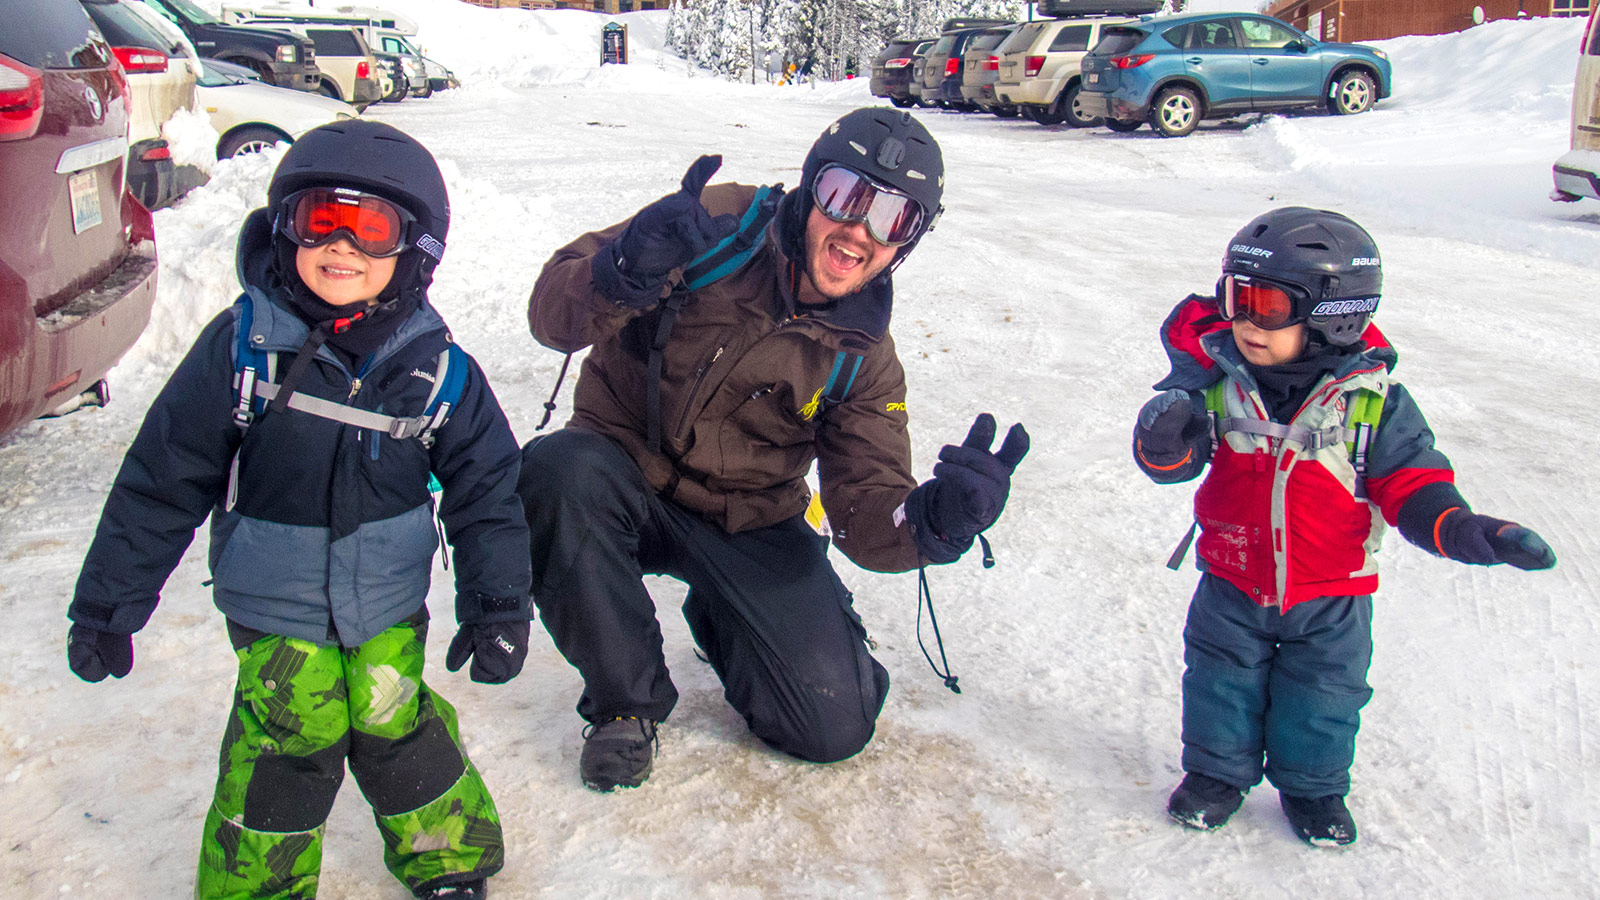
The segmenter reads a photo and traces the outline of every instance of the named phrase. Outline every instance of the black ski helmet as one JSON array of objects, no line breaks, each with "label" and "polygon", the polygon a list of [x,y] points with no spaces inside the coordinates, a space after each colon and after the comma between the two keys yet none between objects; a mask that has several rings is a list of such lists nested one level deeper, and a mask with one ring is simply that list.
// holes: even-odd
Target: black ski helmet
[{"label": "black ski helmet", "polygon": [[924,225],[918,235],[901,247],[896,260],[903,258],[935,224],[942,209],[944,170],[941,150],[929,131],[908,112],[885,107],[868,107],[854,110],[829,125],[811,147],[803,163],[801,182],[793,208],[794,221],[788,223],[796,241],[804,232],[804,222],[813,204],[812,189],[820,170],[830,163],[844,166],[911,197],[924,209]]},{"label": "black ski helmet", "polygon": [[423,233],[401,257],[415,257],[415,274],[426,284],[443,252],[450,216],[447,192],[440,169],[430,152],[414,138],[388,124],[362,119],[353,119],[324,125],[307,132],[292,144],[279,163],[268,189],[268,214],[279,216],[284,198],[299,190],[317,186],[347,187],[368,191],[397,203],[415,216]]},{"label": "black ski helmet", "polygon": [[1223,273],[1256,277],[1294,288],[1294,316],[1331,345],[1345,346],[1358,342],[1381,297],[1382,275],[1380,253],[1370,234],[1357,223],[1340,213],[1303,207],[1284,207],[1259,215],[1232,237],[1223,260]]}]

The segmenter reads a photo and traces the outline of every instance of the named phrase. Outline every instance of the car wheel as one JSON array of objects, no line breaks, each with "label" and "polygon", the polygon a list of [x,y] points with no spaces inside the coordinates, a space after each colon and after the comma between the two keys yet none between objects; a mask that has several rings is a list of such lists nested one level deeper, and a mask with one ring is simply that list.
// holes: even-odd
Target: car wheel
[{"label": "car wheel", "polygon": [[1198,97],[1192,89],[1184,87],[1172,87],[1161,92],[1152,107],[1150,114],[1150,122],[1154,130],[1166,137],[1186,136],[1194,131],[1200,121],[1201,113]]},{"label": "car wheel", "polygon": [[1029,121],[1037,121],[1037,107],[1030,105],[1020,105],[1018,108],[1021,117]]},{"label": "car wheel", "polygon": [[910,96],[904,97],[891,95],[889,99],[893,106],[899,108],[910,108],[916,105],[916,100]]},{"label": "car wheel", "polygon": [[1137,130],[1144,123],[1139,120],[1121,120],[1113,118],[1107,118],[1102,122],[1107,128],[1115,132],[1122,133],[1129,133]]},{"label": "car wheel", "polygon": [[1342,75],[1336,84],[1333,94],[1329,101],[1331,111],[1339,115],[1351,115],[1361,113],[1373,108],[1376,92],[1374,80],[1367,73],[1354,69]]},{"label": "car wheel", "polygon": [[318,89],[318,93],[335,100],[343,100],[336,84],[330,80],[324,79],[319,84]]},{"label": "car wheel", "polygon": [[434,93],[433,81],[430,79],[425,82],[424,86],[414,92],[414,96],[421,98],[428,98]]},{"label": "car wheel", "polygon": [[290,142],[290,138],[275,129],[257,126],[237,129],[218,143],[217,158],[224,159],[245,153],[258,152],[279,142]]},{"label": "car wheel", "polygon": [[1093,127],[1101,124],[1101,118],[1091,117],[1084,112],[1081,100],[1081,85],[1074,84],[1064,91],[1058,103],[1065,122],[1072,127]]},{"label": "car wheel", "polygon": [[1057,100],[1049,105],[1036,107],[1036,114],[1033,120],[1041,125],[1050,126],[1061,123],[1064,117],[1061,108],[1060,96]]}]

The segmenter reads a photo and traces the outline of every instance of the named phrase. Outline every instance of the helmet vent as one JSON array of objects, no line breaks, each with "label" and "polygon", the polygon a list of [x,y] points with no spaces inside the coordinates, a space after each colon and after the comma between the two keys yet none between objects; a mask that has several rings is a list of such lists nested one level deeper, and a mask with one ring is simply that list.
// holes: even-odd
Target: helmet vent
[{"label": "helmet vent", "polygon": [[1296,244],[1297,248],[1325,251],[1330,249],[1326,243],[1322,242],[1308,242]]}]

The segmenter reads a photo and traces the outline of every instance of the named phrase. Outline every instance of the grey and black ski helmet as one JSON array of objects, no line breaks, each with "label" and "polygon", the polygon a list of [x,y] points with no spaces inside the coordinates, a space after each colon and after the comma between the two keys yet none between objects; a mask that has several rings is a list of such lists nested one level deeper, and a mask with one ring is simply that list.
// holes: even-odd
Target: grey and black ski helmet
[{"label": "grey and black ski helmet", "polygon": [[416,258],[417,274],[430,281],[432,270],[442,256],[450,218],[448,195],[440,169],[431,153],[411,136],[385,123],[355,119],[323,125],[308,132],[295,141],[281,159],[268,189],[268,214],[278,216],[285,198],[302,189],[321,186],[353,188],[374,193],[402,206],[415,217],[421,232],[404,255]]},{"label": "grey and black ski helmet", "polygon": [[[934,225],[942,209],[944,170],[941,150],[929,131],[908,112],[885,107],[868,107],[852,111],[829,125],[811,147],[804,161],[798,202],[793,208],[799,220],[794,225],[802,224],[812,205],[812,188],[821,169],[828,164],[842,165],[912,198],[924,211],[924,223],[920,233],[900,249],[898,258],[903,258]],[[803,233],[803,228],[796,228],[795,235]]]},{"label": "grey and black ski helmet", "polygon": [[[1381,298],[1382,274],[1380,253],[1371,235],[1357,223],[1340,213],[1303,207],[1285,207],[1266,212],[1252,220],[1230,240],[1222,265],[1224,275],[1250,276],[1287,287],[1295,302],[1294,316],[1330,344],[1342,346],[1357,343]],[[1218,285],[1219,298],[1224,286]]]}]

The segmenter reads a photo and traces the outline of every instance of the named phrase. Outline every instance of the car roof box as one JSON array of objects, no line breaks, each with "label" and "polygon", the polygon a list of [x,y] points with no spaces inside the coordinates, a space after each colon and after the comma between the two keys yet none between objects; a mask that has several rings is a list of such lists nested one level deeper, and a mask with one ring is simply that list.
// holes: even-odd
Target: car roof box
[{"label": "car roof box", "polygon": [[954,31],[1017,24],[1011,19],[959,17],[947,19],[943,24],[942,33],[949,33]]},{"label": "car roof box", "polygon": [[1041,15],[1058,18],[1093,16],[1140,16],[1159,12],[1163,6],[1163,0],[1038,0],[1037,9]]}]

